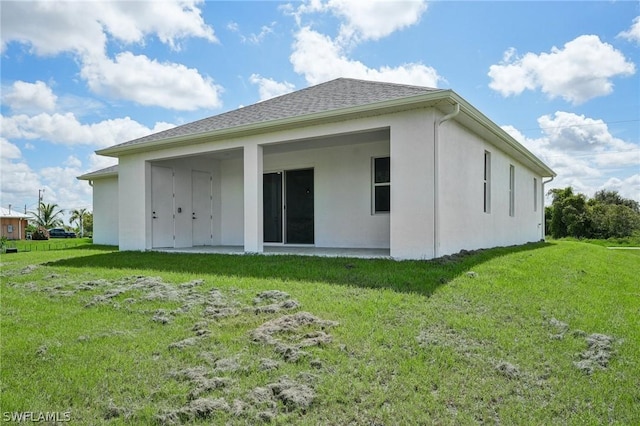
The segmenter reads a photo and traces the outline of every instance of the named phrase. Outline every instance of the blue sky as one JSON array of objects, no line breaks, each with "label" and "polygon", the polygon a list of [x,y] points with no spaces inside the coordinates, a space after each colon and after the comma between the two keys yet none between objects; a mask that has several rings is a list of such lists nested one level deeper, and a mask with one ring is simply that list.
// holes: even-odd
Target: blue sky
[{"label": "blue sky", "polygon": [[66,209],[91,208],[91,188],[75,176],[114,164],[116,160],[95,155],[95,150],[339,77],[349,77],[453,89],[545,161],[559,174],[548,188],[569,186],[590,196],[599,189],[617,190],[625,197],[640,200],[640,3],[627,1],[589,2],[492,2],[315,0],[306,2],[95,1],[1,2],[1,207],[36,210],[39,190],[44,189],[44,201]]}]

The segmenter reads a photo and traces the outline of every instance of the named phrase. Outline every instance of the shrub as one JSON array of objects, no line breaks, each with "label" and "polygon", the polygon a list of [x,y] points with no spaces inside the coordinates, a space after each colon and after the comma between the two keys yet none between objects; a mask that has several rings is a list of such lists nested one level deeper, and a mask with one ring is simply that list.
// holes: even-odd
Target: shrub
[{"label": "shrub", "polygon": [[40,227],[32,233],[32,240],[48,240],[49,238],[49,234],[48,230],[42,227]]},{"label": "shrub", "polygon": [[555,238],[571,237],[580,238],[592,238],[601,239],[630,237],[635,232],[640,230],[640,210],[637,201],[623,198],[615,191],[598,191],[593,199],[588,199],[584,194],[574,194],[571,186],[563,189],[553,189],[549,191],[553,198],[552,206],[546,208],[547,217],[546,230]]}]

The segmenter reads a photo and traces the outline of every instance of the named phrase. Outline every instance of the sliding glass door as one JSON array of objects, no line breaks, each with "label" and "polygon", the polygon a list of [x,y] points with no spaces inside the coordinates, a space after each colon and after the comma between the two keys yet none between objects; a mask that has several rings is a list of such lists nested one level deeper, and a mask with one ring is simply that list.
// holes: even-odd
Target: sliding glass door
[{"label": "sliding glass door", "polygon": [[314,244],[314,172],[312,168],[264,174],[263,183],[264,221],[264,242],[296,244]]}]

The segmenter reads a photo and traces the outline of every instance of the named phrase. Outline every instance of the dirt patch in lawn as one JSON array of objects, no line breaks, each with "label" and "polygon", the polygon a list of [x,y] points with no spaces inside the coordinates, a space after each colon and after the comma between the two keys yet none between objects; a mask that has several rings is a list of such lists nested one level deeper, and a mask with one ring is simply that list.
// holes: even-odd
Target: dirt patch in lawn
[{"label": "dirt patch in lawn", "polygon": [[580,370],[586,374],[592,374],[597,370],[602,370],[607,369],[610,361],[614,353],[613,345],[615,341],[613,337],[602,334],[595,333],[585,337],[587,348],[578,355],[579,360],[574,362],[574,365]]},{"label": "dirt patch in lawn", "polygon": [[439,346],[451,348],[460,353],[466,357],[477,357],[490,342],[486,342],[469,337],[465,333],[446,326],[441,324],[435,324],[420,331],[416,338],[419,345],[425,348],[432,346]]},{"label": "dirt patch in lawn", "polygon": [[[306,370],[321,372],[326,361],[322,359],[322,348],[333,342],[328,330],[339,323],[322,319],[308,312],[296,312],[302,305],[287,293],[276,289],[260,292],[244,303],[241,290],[204,289],[205,280],[198,279],[179,284],[164,282],[162,278],[150,276],[131,276],[113,280],[97,279],[73,282],[71,277],[60,277],[50,286],[30,286],[24,290],[42,292],[54,298],[75,295],[86,309],[106,307],[147,316],[150,324],[175,330],[176,324],[185,324],[185,333],[177,340],[167,345],[166,350],[154,353],[154,359],[158,361],[168,357],[177,368],[166,373],[167,379],[178,382],[186,391],[183,397],[184,404],[175,408],[168,407],[160,401],[155,421],[160,424],[179,424],[202,420],[215,422],[219,419],[238,418],[245,423],[277,421],[279,416],[297,412],[296,416],[308,412],[317,396],[315,386],[317,376]],[[265,347],[234,353],[216,340],[216,330],[227,326],[239,327],[256,323],[256,317],[260,326],[249,326],[249,331],[238,338],[246,340],[246,347],[252,344]],[[111,400],[102,413],[106,420],[118,418],[133,422],[141,414],[135,402],[117,405]],[[299,372],[295,378],[279,373],[283,362],[297,363]],[[104,332],[78,336],[78,342],[85,344],[102,337]],[[23,269],[22,273],[32,273],[38,266],[31,266]],[[49,348],[43,345],[38,356],[45,357]],[[308,352],[310,347],[315,347],[312,358]],[[185,365],[185,359],[191,360],[192,365]],[[260,377],[259,384],[255,387],[256,377]],[[271,349],[274,356],[265,356]],[[246,391],[246,379],[251,384]]]},{"label": "dirt patch in lawn", "polygon": [[180,424],[193,421],[199,419],[211,419],[216,413],[221,411],[225,412],[230,410],[229,404],[222,398],[199,398],[189,402],[189,403],[177,410],[170,410],[156,416],[157,422],[162,425],[171,425]]},{"label": "dirt patch in lawn", "polygon": [[264,313],[276,313],[285,310],[292,310],[301,306],[296,300],[291,299],[288,293],[277,290],[269,290],[259,293],[253,300],[254,307],[253,312],[257,314]]},{"label": "dirt patch in lawn", "polygon": [[567,336],[577,339],[584,339],[586,346],[585,350],[573,356],[578,360],[573,362],[573,365],[585,374],[590,375],[599,370],[607,370],[611,359],[616,353],[614,346],[617,342],[615,338],[608,335],[597,333],[589,334],[582,330],[577,329],[571,330],[569,324],[558,320],[555,318],[551,318],[548,323],[551,328],[554,332],[550,333],[550,338],[556,340],[560,340]]},{"label": "dirt patch in lawn", "polygon": [[283,357],[286,362],[296,362],[303,357],[307,357],[308,353],[302,349],[313,346],[319,346],[330,343],[332,339],[331,335],[326,332],[326,328],[338,325],[338,322],[323,320],[307,312],[300,312],[290,315],[285,315],[275,319],[266,322],[254,330],[251,334],[252,339],[255,342],[273,346],[276,352]]}]

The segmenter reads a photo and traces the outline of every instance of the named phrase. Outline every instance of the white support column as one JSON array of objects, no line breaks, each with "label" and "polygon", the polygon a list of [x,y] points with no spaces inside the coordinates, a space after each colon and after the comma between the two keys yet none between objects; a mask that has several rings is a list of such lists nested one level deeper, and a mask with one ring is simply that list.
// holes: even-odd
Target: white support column
[{"label": "white support column", "polygon": [[433,221],[434,207],[433,161],[433,110],[419,110],[412,114],[405,114],[392,123],[390,135],[391,183],[390,242],[390,255],[397,259],[433,259],[434,237]]},{"label": "white support column", "polygon": [[263,150],[262,146],[255,144],[244,146],[244,251],[248,253],[263,253]]},{"label": "white support column", "polygon": [[120,250],[145,250],[151,248],[152,242],[150,209],[151,201],[151,181],[150,164],[142,159],[135,156],[130,156],[119,159],[118,172],[118,241]]}]

